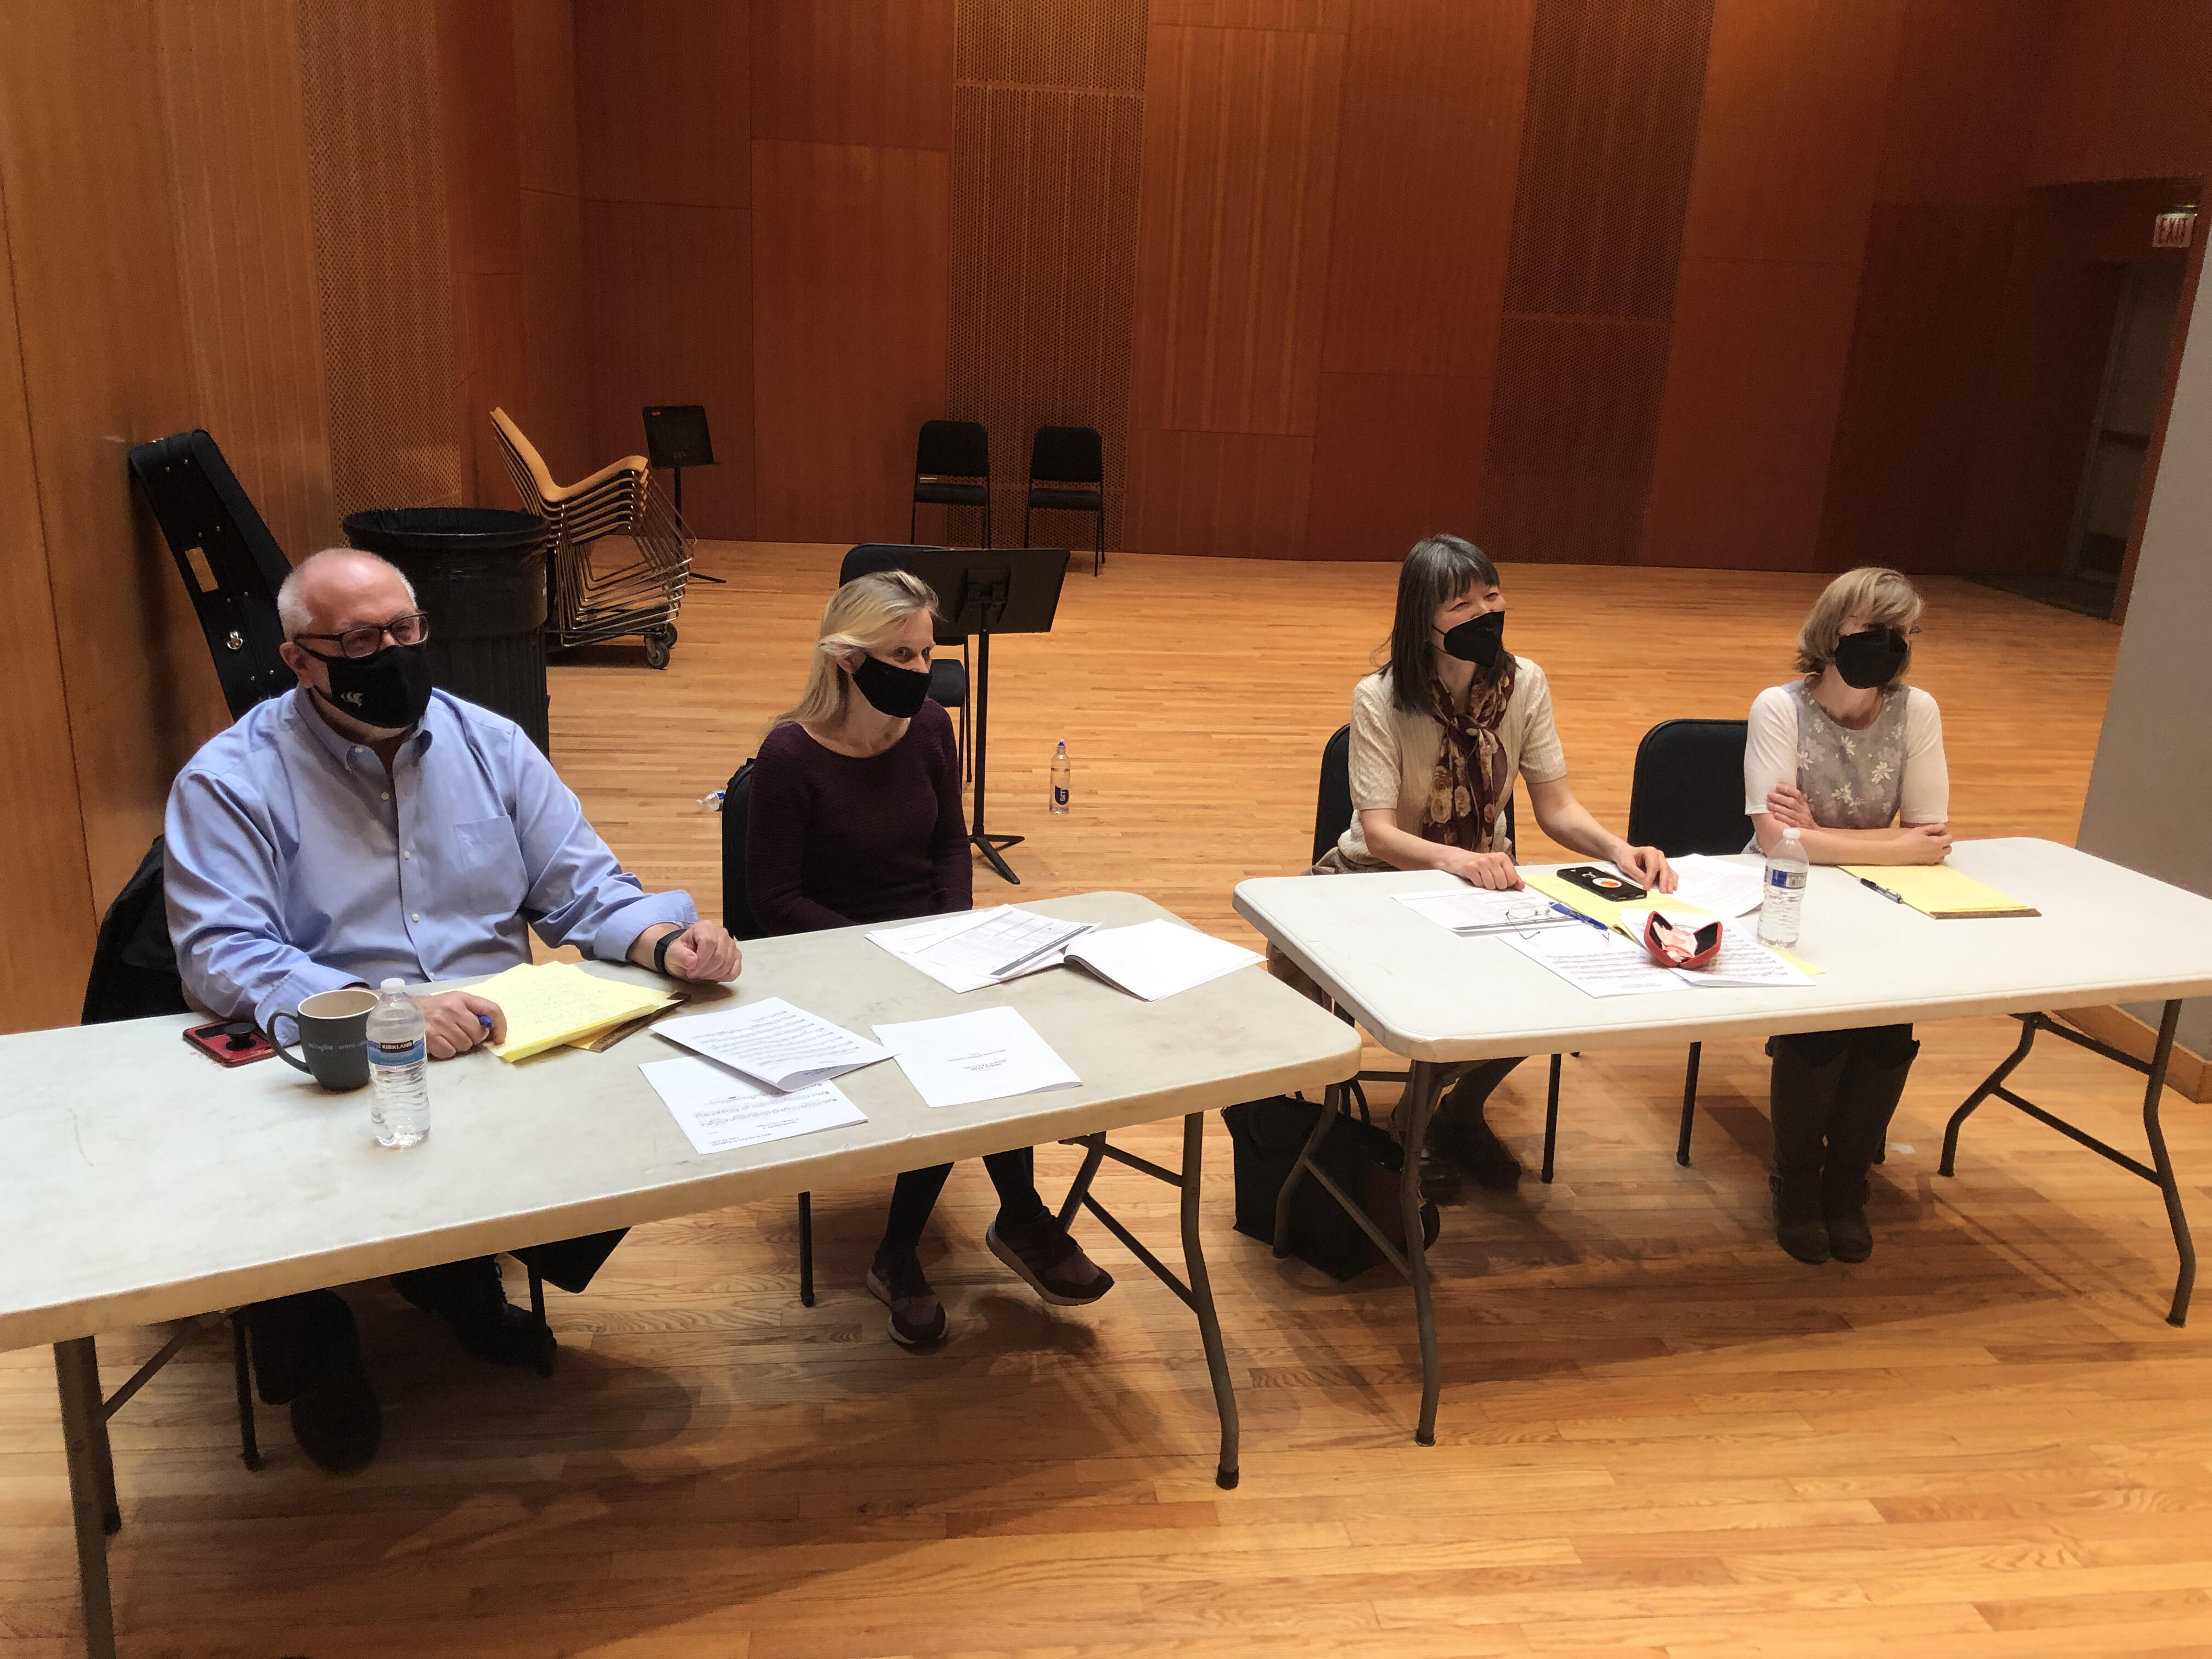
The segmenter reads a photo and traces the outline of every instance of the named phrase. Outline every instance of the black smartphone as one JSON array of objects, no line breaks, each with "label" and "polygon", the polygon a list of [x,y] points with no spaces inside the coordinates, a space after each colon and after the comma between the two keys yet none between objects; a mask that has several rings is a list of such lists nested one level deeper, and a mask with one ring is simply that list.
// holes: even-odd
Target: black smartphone
[{"label": "black smartphone", "polygon": [[1634,903],[1648,896],[1647,890],[1621,876],[1599,866],[1585,865],[1562,868],[1557,873],[1559,878],[1600,898],[1616,903]]},{"label": "black smartphone", "polygon": [[269,1057],[275,1050],[249,1021],[219,1021],[187,1029],[182,1034],[185,1041],[225,1066],[237,1066]]}]

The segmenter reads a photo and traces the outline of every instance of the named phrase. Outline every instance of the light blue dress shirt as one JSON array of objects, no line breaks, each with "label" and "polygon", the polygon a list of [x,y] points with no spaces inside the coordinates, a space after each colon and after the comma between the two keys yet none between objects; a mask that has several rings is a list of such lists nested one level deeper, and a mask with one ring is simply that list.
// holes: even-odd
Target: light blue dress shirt
[{"label": "light blue dress shirt", "polygon": [[396,976],[412,982],[495,972],[530,959],[527,928],[554,945],[574,943],[595,959],[620,961],[645,927],[697,920],[692,900],[681,890],[647,896],[585,819],[577,799],[526,734],[509,720],[438,690],[387,772],[374,751],[335,732],[299,690],[258,705],[199,750],[173,783],[167,806],[165,892],[170,930],[186,993],[219,1018],[253,1017],[265,1030],[313,993]]}]

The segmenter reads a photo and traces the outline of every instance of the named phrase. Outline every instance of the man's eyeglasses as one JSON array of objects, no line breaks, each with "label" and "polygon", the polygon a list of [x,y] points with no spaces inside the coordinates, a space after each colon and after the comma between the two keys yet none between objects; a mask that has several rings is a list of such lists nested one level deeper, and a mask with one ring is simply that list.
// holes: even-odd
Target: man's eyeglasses
[{"label": "man's eyeglasses", "polygon": [[393,646],[406,647],[421,644],[429,637],[430,627],[427,613],[418,611],[400,615],[382,624],[362,624],[336,633],[296,635],[295,641],[335,641],[342,655],[351,659],[367,658],[380,650],[387,636]]}]

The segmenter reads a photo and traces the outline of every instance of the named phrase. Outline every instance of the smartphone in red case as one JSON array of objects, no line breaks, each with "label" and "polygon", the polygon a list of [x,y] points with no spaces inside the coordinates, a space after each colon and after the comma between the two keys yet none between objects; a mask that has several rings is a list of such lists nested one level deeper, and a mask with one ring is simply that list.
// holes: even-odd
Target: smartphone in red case
[{"label": "smartphone in red case", "polygon": [[218,1021],[187,1029],[182,1034],[186,1042],[224,1066],[237,1066],[270,1057],[276,1051],[257,1029],[248,1021]]}]

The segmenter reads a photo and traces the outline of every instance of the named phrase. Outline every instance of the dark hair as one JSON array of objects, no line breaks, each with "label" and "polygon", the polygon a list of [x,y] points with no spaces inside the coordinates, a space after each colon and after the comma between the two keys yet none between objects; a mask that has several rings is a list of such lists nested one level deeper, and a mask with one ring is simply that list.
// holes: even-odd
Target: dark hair
[{"label": "dark hair", "polygon": [[[1409,550],[1401,566],[1386,672],[1389,673],[1393,704],[1402,712],[1431,714],[1425,675],[1431,647],[1431,635],[1436,611],[1474,588],[1494,586],[1498,580],[1495,565],[1481,550],[1461,537],[1440,533],[1422,539]],[[1401,664],[1408,665],[1407,673],[1395,672]]]}]

